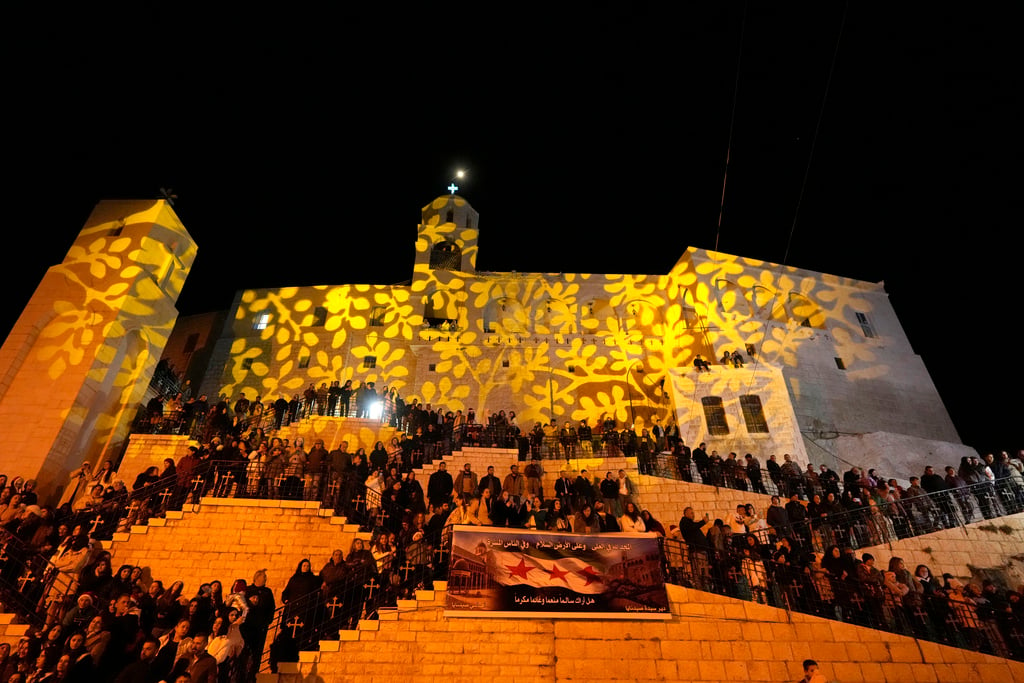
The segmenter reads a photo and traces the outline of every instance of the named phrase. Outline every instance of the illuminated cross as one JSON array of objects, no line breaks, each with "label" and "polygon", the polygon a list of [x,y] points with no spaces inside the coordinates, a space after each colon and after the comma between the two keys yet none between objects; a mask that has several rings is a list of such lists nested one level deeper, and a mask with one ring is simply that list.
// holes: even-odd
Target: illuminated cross
[{"label": "illuminated cross", "polygon": [[292,638],[295,639],[297,630],[305,626],[304,622],[302,622],[296,615],[291,622],[286,624],[286,626],[292,629]]},{"label": "illuminated cross", "polygon": [[353,503],[357,507],[358,507],[364,503],[365,503],[365,499],[358,495],[350,501]]},{"label": "illuminated cross", "polygon": [[376,517],[378,525],[383,526],[386,519],[390,517],[384,509],[381,509],[380,513]]},{"label": "illuminated cross", "polygon": [[799,581],[795,579],[791,583],[790,590],[795,594],[797,598],[800,598],[803,588]]},{"label": "illuminated cross", "polygon": [[193,487],[193,491],[195,491],[206,481],[200,476],[196,476],[192,481]]},{"label": "illuminated cross", "polygon": [[447,189],[453,194],[459,190],[459,187],[452,182],[448,187]]},{"label": "illuminated cross", "polygon": [[286,477],[283,473],[281,473],[276,476],[274,480],[276,488],[280,488],[282,484]]},{"label": "illuminated cross", "polygon": [[331,610],[331,617],[332,621],[335,617],[335,610],[343,606],[345,604],[338,600],[336,595],[332,600],[332,601],[324,605]]},{"label": "illuminated cross", "polygon": [[926,624],[928,619],[928,614],[922,607],[918,606],[912,614],[919,619],[922,624]]},{"label": "illuminated cross", "polygon": [[336,481],[332,481],[327,488],[328,495],[332,498],[336,495],[340,487],[339,483]]},{"label": "illuminated cross", "polygon": [[855,592],[850,599],[851,603],[855,604],[858,610],[862,610],[864,602],[860,594]]},{"label": "illuminated cross", "polygon": [[96,518],[92,520],[90,533],[95,535],[96,529],[99,525],[103,523],[103,519],[101,515],[97,514]]},{"label": "illuminated cross", "polygon": [[158,495],[162,498],[162,504],[165,508],[167,504],[167,499],[173,495],[173,492],[169,490],[165,490]]},{"label": "illuminated cross", "polygon": [[35,579],[31,574],[30,570],[26,570],[26,573],[17,580],[21,584],[20,588],[23,592],[26,584],[34,581]]},{"label": "illuminated cross", "polygon": [[442,564],[447,554],[446,550],[442,547],[438,547],[434,552],[435,557],[437,557],[437,561]]},{"label": "illuminated cross", "polygon": [[408,560],[400,569],[405,575],[403,580],[408,581],[408,577],[410,573],[416,569],[415,565],[411,564]]},{"label": "illuminated cross", "polygon": [[369,589],[369,594],[366,599],[372,599],[374,590],[380,587],[379,584],[376,583],[374,578],[371,578],[368,584],[364,584],[364,588]]}]

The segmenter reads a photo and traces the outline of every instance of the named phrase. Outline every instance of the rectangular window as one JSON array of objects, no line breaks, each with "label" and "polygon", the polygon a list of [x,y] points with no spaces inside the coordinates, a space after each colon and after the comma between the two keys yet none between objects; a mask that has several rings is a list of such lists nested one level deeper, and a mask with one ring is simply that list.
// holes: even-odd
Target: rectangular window
[{"label": "rectangular window", "polygon": [[875,338],[877,335],[874,330],[872,325],[866,314],[859,312],[855,313],[858,322],[861,327],[863,333],[866,338]]},{"label": "rectangular window", "polygon": [[506,368],[510,367],[510,361],[507,359],[503,359],[502,362],[502,368]]},{"label": "rectangular window", "polygon": [[377,360],[375,356],[364,356],[363,367],[369,369],[375,368],[376,364],[376,360]]},{"label": "rectangular window", "polygon": [[706,421],[707,428],[710,435],[714,436],[729,435],[729,429],[721,397],[705,397],[701,399]]},{"label": "rectangular window", "polygon": [[436,372],[436,364],[431,363],[431,364],[428,365],[428,370],[431,372]]},{"label": "rectangular window", "polygon": [[242,363],[242,370],[250,370],[252,366],[254,359],[250,358],[245,358]]},{"label": "rectangular window", "polygon": [[740,400],[741,408],[748,433],[768,433],[769,429],[764,414],[762,404],[759,397],[755,395],[741,395]]},{"label": "rectangular window", "polygon": [[253,324],[253,330],[261,330],[266,329],[270,321],[271,317],[271,313],[258,313],[254,319]]},{"label": "rectangular window", "polygon": [[838,357],[834,359],[838,369],[842,370],[846,369],[845,365],[842,359]]},{"label": "rectangular window", "polygon": [[184,346],[183,353],[190,354],[194,352],[198,344],[199,338],[199,333],[191,333],[188,337]]},{"label": "rectangular window", "polygon": [[298,363],[298,367],[303,369],[308,368],[310,360],[310,355],[304,355],[299,357]]},{"label": "rectangular window", "polygon": [[756,356],[756,347],[752,344],[745,344],[746,351],[748,356],[752,358]]},{"label": "rectangular window", "polygon": [[384,319],[386,310],[386,306],[373,306],[370,316],[369,326],[374,327],[380,327],[384,326]]},{"label": "rectangular window", "polygon": [[316,307],[314,310],[312,326],[315,327],[321,327],[325,326],[328,312],[325,307]]}]

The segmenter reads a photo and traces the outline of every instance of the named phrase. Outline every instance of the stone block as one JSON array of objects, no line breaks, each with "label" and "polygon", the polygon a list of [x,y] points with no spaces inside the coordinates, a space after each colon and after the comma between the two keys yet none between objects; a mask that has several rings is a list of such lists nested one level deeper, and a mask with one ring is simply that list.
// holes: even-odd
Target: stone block
[{"label": "stone block", "polygon": [[726,676],[724,662],[702,660],[698,662],[698,671],[700,675],[700,679],[708,681],[721,681],[728,680]]}]

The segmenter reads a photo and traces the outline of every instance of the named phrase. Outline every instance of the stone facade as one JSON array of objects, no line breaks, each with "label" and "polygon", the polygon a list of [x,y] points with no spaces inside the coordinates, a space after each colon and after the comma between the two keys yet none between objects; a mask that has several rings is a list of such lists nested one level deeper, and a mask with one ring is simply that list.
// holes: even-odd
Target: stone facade
[{"label": "stone facade", "polygon": [[[753,452],[764,461],[771,454],[791,453],[799,462],[825,462],[837,470],[846,461],[874,467],[882,451],[838,436],[858,435],[877,444],[900,438],[904,444],[894,475],[918,473],[937,442],[954,454],[974,453],[960,441],[921,359],[913,352],[881,283],[870,283],[689,247],[668,274],[525,273],[476,271],[480,219],[463,197],[441,196],[423,208],[410,283],[401,285],[351,284],[241,290],[215,354],[203,391],[212,397],[289,398],[311,385],[350,380],[398,390],[404,398],[456,410],[474,409],[481,418],[499,410],[516,411],[520,425],[614,418],[618,424],[650,429],[654,419],[678,423],[687,443],[704,442],[720,451]],[[739,351],[747,360],[741,369],[718,362],[723,352]],[[697,373],[692,363],[698,354],[713,363],[712,373]]]}]

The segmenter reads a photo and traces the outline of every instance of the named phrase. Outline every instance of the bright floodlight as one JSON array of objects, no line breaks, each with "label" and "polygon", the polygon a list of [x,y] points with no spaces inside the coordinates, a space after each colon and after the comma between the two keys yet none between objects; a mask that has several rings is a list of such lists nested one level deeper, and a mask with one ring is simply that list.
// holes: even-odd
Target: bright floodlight
[{"label": "bright floodlight", "polygon": [[465,172],[463,169],[459,169],[456,173],[456,177],[461,179],[465,176]]},{"label": "bright floodlight", "polygon": [[383,412],[383,403],[378,401],[373,403],[370,407],[369,414],[370,418],[379,420]]}]

